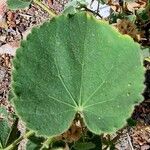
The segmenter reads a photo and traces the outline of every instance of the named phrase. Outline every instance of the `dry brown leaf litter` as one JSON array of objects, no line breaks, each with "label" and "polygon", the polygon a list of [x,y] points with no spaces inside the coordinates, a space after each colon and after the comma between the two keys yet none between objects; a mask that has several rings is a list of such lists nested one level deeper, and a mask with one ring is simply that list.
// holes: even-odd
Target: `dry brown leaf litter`
[{"label": "dry brown leaf litter", "polygon": [[136,25],[134,24],[130,21],[126,19],[121,19],[123,20],[118,20],[117,24],[116,25],[116,26],[120,33],[129,35],[130,36],[136,41],[139,41],[140,39],[140,34],[137,29]]}]

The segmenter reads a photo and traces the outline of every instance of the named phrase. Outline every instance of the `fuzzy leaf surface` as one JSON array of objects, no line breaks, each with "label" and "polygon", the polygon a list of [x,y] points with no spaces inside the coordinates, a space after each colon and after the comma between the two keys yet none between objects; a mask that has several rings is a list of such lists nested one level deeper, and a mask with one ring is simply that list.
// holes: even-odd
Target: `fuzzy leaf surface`
[{"label": "fuzzy leaf surface", "polygon": [[16,56],[13,62],[14,69],[12,86],[14,94],[13,103],[18,114],[26,124],[28,128],[33,130],[42,135],[52,136],[60,134],[68,129],[74,118],[76,113],[80,113],[83,118],[85,124],[89,130],[97,134],[112,132],[122,127],[126,123],[126,119],[132,114],[134,104],[137,104],[142,98],[140,94],[143,90],[144,70],[141,61],[140,47],[128,36],[124,36],[105,22],[96,20],[94,17],[84,13],[76,13],[78,14],[65,16],[64,15],[54,18],[48,22],[43,24],[40,28],[34,28],[26,41],[21,42],[21,46],[17,51]]}]

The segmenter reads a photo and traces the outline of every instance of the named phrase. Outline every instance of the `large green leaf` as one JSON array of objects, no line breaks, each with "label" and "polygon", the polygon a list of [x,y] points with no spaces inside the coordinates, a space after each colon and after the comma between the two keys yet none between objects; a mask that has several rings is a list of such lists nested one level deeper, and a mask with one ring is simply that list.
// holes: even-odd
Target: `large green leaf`
[{"label": "large green leaf", "polygon": [[30,5],[31,1],[32,0],[7,0],[8,7],[13,10],[19,9],[23,9],[28,7]]},{"label": "large green leaf", "polygon": [[96,20],[95,18],[85,13],[76,13],[78,14],[65,16],[64,15],[54,18],[50,21],[44,24],[39,28],[34,28],[26,41],[21,42],[21,48],[17,50],[16,57],[13,62],[14,69],[13,72],[13,79],[12,88],[13,86],[15,96],[13,100],[17,113],[26,123],[27,127],[38,132],[38,134],[50,136],[58,135],[68,129],[75,116],[76,113],[80,113],[83,118],[85,123],[89,130],[97,134],[104,132],[110,132],[115,131],[123,126],[130,115],[133,109],[134,104],[138,103],[142,99],[141,94],[143,87],[144,70],[142,65],[139,45],[132,40],[129,36],[123,36],[113,28],[105,22]]}]

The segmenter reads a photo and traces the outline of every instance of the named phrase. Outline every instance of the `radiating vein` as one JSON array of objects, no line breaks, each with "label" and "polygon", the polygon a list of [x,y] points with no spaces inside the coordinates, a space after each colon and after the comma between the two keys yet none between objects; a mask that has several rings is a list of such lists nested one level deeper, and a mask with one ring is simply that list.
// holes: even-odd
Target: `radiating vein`
[{"label": "radiating vein", "polygon": [[[84,28],[86,31],[85,32],[84,39],[82,39],[83,41],[83,51],[82,49],[83,53],[82,56],[81,69],[81,76],[80,87],[80,91],[79,95],[80,93],[79,98],[79,106],[83,105],[82,104],[82,97],[83,83],[83,77],[84,71],[84,67],[85,63],[84,65],[85,58],[84,54],[85,56],[85,51],[84,53],[85,49],[85,44],[86,36],[87,32],[87,28],[85,25],[86,28]],[[78,22],[78,27],[79,25],[80,20],[78,18],[77,24]],[[79,26],[80,33],[84,32],[83,31],[82,32]],[[87,25],[87,22],[86,23]]]},{"label": "radiating vein", "polygon": [[[77,105],[77,104],[71,93],[65,83],[61,74],[58,63],[57,62],[57,58],[58,57],[54,58],[54,62],[57,70],[58,76],[58,77],[64,88],[70,97],[76,107]],[[57,31],[59,28],[58,29],[59,24],[56,24],[56,37],[55,42],[56,44],[57,42],[60,37],[58,34],[60,32]],[[56,52],[56,47],[54,49]],[[54,45],[56,46],[57,44]]]},{"label": "radiating vein", "polygon": [[103,101],[102,101],[89,105],[88,105],[83,108],[86,108],[91,107],[96,105],[101,104],[108,102],[110,102],[114,100],[114,98],[109,100]]},{"label": "radiating vein", "polygon": [[[34,84],[36,83],[32,80],[31,76],[30,78],[28,73],[26,73],[26,75],[30,81],[31,82],[37,87],[47,96],[52,99],[56,101],[64,104],[71,107],[75,108],[75,106],[65,102],[63,100],[59,100],[59,99],[49,95],[44,91],[42,87],[40,87],[40,84]],[[21,63],[20,64],[21,66]]]},{"label": "radiating vein", "polygon": [[114,66],[113,64],[107,74],[107,76],[104,81],[103,80],[101,84],[100,82],[100,84],[94,91],[87,99],[87,102],[86,100],[84,104],[83,102],[83,106],[85,106],[90,100],[97,92],[98,91],[101,89],[106,82],[110,73],[114,67]]},{"label": "radiating vein", "polygon": [[60,71],[58,67],[56,59],[54,59],[56,68],[58,73],[58,77],[60,80],[62,84],[66,91],[69,95],[75,105],[76,107],[77,105],[77,104],[71,93],[64,82],[61,74],[60,75]]},{"label": "radiating vein", "polygon": [[44,112],[43,114],[41,110],[41,113],[35,113],[32,111],[33,112],[26,111],[28,112],[20,112],[23,114],[35,115],[42,116],[49,116],[49,114],[53,115],[57,115],[56,116],[64,113],[74,111],[72,110],[67,110],[57,113],[52,113],[50,112],[46,114]]}]

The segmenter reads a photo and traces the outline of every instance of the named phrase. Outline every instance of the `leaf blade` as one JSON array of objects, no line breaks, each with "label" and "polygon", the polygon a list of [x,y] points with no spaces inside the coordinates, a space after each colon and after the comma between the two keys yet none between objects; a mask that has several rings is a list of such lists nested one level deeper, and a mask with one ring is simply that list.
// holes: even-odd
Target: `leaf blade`
[{"label": "leaf blade", "polygon": [[[28,127],[36,131],[40,134],[50,136],[58,135],[68,129],[76,113],[82,113],[84,121],[90,131],[98,134],[104,132],[111,132],[123,126],[133,109],[133,105],[140,101],[141,97],[139,93],[143,90],[143,84],[144,72],[140,58],[140,49],[139,45],[134,43],[130,37],[122,35],[115,30],[106,23],[102,21],[98,21],[91,16],[84,13],[76,13],[78,14],[57,17],[46,23],[39,28],[33,29],[32,33],[28,36],[27,41],[23,41],[20,49],[17,50],[16,58],[13,63],[15,69],[13,72],[13,82],[12,86],[14,90],[15,98],[13,99],[17,112],[26,123]],[[54,130],[53,126],[58,126]],[[130,63],[126,61],[130,59]]]}]

